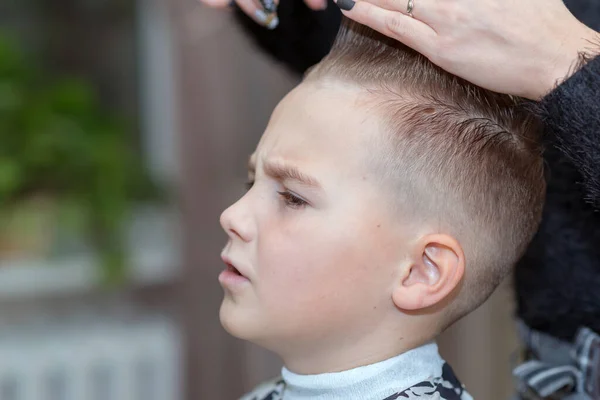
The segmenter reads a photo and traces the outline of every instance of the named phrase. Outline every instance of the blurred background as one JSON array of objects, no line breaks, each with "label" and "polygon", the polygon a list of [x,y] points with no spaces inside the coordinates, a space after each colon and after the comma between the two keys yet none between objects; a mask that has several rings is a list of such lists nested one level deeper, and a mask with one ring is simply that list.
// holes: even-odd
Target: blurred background
[{"label": "blurred background", "polygon": [[[252,345],[232,339],[221,329],[217,315],[222,293],[216,277],[222,268],[219,253],[226,240],[217,220],[220,212],[243,193],[247,158],[255,146],[277,101],[297,83],[295,78],[258,51],[241,32],[228,13],[205,9],[194,0],[2,0],[0,7],[0,400],[163,400],[234,399],[265,378],[276,375],[282,365],[276,357]],[[478,311],[448,331],[440,341],[441,349],[476,399],[507,399],[511,390],[510,357],[517,348],[511,315],[512,300],[508,282]]]}]

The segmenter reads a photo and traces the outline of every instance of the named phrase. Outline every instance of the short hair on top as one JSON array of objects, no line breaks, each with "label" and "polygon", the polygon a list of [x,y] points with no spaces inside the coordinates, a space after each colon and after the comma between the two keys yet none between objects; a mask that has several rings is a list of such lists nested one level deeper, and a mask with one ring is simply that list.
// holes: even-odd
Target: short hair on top
[{"label": "short hair on top", "polygon": [[306,82],[329,80],[357,86],[365,90],[365,101],[372,101],[373,109],[384,122],[384,133],[373,139],[369,159],[385,187],[391,188],[392,204],[404,215],[453,235],[463,245],[466,261],[464,284],[440,330],[473,310],[487,299],[520,258],[537,230],[540,221],[545,194],[545,184],[541,140],[541,125],[526,100],[485,90],[446,72],[415,51],[369,28],[345,19],[330,54],[320,63],[307,73]]}]

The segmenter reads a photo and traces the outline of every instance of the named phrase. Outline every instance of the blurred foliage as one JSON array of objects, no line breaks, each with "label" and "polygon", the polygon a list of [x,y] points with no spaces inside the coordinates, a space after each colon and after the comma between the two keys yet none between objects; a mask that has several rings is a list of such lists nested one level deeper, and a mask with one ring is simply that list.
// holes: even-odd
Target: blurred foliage
[{"label": "blurred foliage", "polygon": [[125,277],[124,222],[133,203],[158,197],[158,192],[147,175],[140,157],[131,145],[131,129],[125,121],[103,109],[97,101],[93,87],[87,82],[78,79],[49,77],[26,57],[9,35],[0,33],[0,209],[8,209],[33,196],[48,197],[59,203],[73,224],[84,227],[86,237],[98,252],[105,277],[112,283]]}]

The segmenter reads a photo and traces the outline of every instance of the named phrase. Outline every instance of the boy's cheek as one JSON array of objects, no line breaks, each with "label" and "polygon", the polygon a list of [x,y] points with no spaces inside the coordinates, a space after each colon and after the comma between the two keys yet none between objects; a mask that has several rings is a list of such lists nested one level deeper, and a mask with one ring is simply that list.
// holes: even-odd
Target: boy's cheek
[{"label": "boy's cheek", "polygon": [[261,290],[268,290],[285,291],[286,298],[298,292],[310,292],[316,295],[323,295],[328,291],[334,290],[338,286],[345,286],[351,284],[361,285],[366,275],[371,273],[373,257],[368,256],[367,252],[360,251],[357,246],[348,246],[313,234],[311,239],[288,241],[275,238],[264,242],[264,246],[259,251],[258,265]]}]

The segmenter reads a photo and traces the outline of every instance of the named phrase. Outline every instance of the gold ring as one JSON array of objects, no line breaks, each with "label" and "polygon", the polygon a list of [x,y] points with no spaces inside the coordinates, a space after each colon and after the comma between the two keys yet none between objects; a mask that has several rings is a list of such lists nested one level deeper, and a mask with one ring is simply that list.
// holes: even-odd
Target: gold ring
[{"label": "gold ring", "polygon": [[408,0],[407,9],[407,14],[411,17],[413,17],[412,10],[413,12],[414,4],[414,0]]}]

